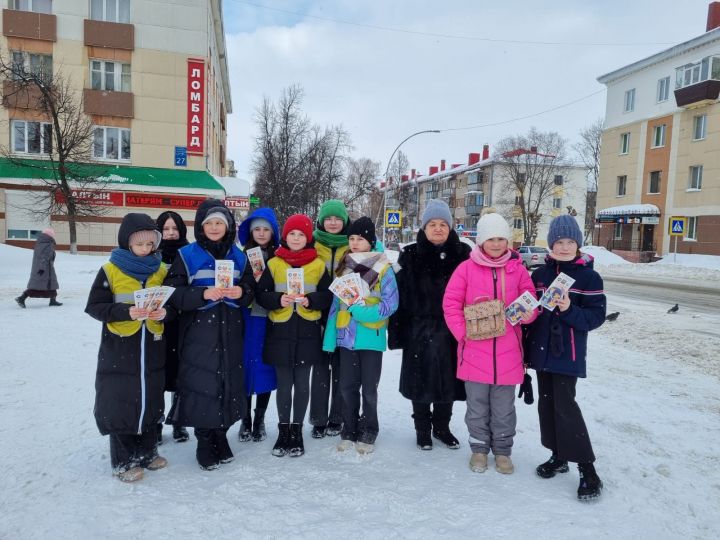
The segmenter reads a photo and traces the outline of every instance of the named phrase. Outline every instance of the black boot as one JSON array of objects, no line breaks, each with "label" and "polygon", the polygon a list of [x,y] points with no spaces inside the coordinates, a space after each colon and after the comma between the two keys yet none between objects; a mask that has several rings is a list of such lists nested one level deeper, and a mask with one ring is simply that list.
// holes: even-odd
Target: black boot
[{"label": "black boot", "polygon": [[188,432],[184,426],[173,425],[173,439],[177,442],[185,442],[189,440],[189,436]]},{"label": "black boot", "polygon": [[451,408],[446,413],[443,407],[440,413],[437,409],[433,411],[431,419],[432,427],[433,425],[432,436],[443,443],[448,449],[459,449],[460,445],[459,441],[451,432],[449,426],[451,415]]},{"label": "black boot", "polygon": [[16,303],[22,308],[26,308],[25,301],[27,297],[24,293],[20,296],[15,298]]},{"label": "black boot", "polygon": [[563,461],[558,459],[557,455],[553,453],[549,460],[537,466],[536,471],[537,475],[545,479],[553,478],[557,473],[566,473],[569,469],[567,461]]},{"label": "black boot", "polygon": [[278,438],[272,450],[272,455],[278,457],[282,457],[288,454],[288,447],[290,440],[290,434],[289,432],[290,424],[286,423],[278,423]]},{"label": "black boot", "polygon": [[417,437],[416,440],[418,448],[422,450],[432,450],[433,445],[431,436],[432,422],[432,416],[428,408],[428,409],[417,410],[417,408],[414,404],[415,411],[412,416],[414,423]]},{"label": "black boot", "polygon": [[238,437],[241,442],[247,442],[251,440],[252,420],[249,411],[246,417],[242,419],[240,429],[238,433]]},{"label": "black boot", "polygon": [[579,463],[578,466],[580,481],[577,494],[579,500],[584,501],[589,501],[594,500],[600,497],[604,485],[598,476],[592,463]]},{"label": "black boot", "polygon": [[213,439],[213,431],[209,429],[201,429],[195,428],[195,435],[198,441],[196,452],[196,458],[199,465],[203,470],[213,470],[219,468],[219,459],[217,455]]},{"label": "black boot", "polygon": [[163,439],[162,441],[162,437],[163,423],[161,422],[157,424],[156,432],[157,442],[157,446],[162,445]]},{"label": "black boot", "polygon": [[63,304],[57,301],[56,298],[51,298],[49,302],[49,306],[62,306]]},{"label": "black boot", "polygon": [[252,440],[255,442],[259,442],[265,440],[267,436],[264,421],[265,409],[259,409],[255,408],[255,416],[252,428]]},{"label": "black boot", "polygon": [[312,438],[319,439],[324,438],[326,435],[326,426],[313,426],[313,428],[311,434]]},{"label": "black boot", "polygon": [[302,424],[296,423],[291,423],[290,426],[290,439],[288,451],[288,455],[291,457],[298,457],[304,455],[304,445],[302,433]]},{"label": "black boot", "polygon": [[223,429],[215,429],[213,432],[213,441],[215,448],[217,457],[220,463],[224,464],[232,462],[234,458],[234,456],[229,445],[227,438],[227,430]]},{"label": "black boot", "polygon": [[429,451],[427,450],[432,450],[433,446],[431,435],[431,431],[421,431],[417,430],[416,433],[416,439],[417,447],[422,450]]},{"label": "black boot", "polygon": [[336,436],[340,434],[342,430],[342,423],[329,422],[328,423],[325,430],[325,434],[328,436]]}]

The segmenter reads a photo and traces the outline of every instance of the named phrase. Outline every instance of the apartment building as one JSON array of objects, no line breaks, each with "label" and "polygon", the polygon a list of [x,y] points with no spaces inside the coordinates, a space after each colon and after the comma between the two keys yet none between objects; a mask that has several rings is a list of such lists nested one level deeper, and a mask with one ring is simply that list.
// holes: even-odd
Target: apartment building
[{"label": "apartment building", "polygon": [[[107,252],[115,246],[118,226],[126,212],[139,211],[155,216],[167,209],[177,210],[190,225],[197,205],[208,197],[225,198],[225,189],[215,178],[226,176],[227,114],[232,113],[221,0],[6,0],[2,15],[0,51],[4,59],[33,72],[41,72],[70,81],[83,108],[93,123],[92,147],[86,165],[97,172],[103,186],[102,190],[87,189],[75,195],[105,208],[103,215],[82,217],[78,232],[78,251]],[[38,231],[51,224],[56,230],[60,250],[69,248],[67,217],[53,214],[48,220],[27,211],[51,171],[43,170],[48,159],[51,124],[28,100],[15,99],[12,79],[3,83],[3,105],[0,110],[0,225],[0,241],[30,248]],[[247,197],[229,201],[234,208],[247,208]],[[14,158],[21,158],[38,167],[19,167]]]},{"label": "apartment building", "polygon": [[[704,34],[599,77],[598,81],[607,86],[607,102],[601,154],[597,207],[596,242],[633,261],[645,261],[674,252],[720,255],[720,103],[720,1],[709,4],[706,30]],[[683,235],[672,241],[669,226],[673,217],[685,217]]]}]

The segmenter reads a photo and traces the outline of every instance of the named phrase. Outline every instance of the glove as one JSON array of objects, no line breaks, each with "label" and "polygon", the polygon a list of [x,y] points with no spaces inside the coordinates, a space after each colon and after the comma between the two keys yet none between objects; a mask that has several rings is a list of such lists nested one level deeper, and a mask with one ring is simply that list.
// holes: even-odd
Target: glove
[{"label": "glove", "polygon": [[534,404],[534,398],[532,384],[532,379],[529,373],[525,373],[524,376],[523,383],[519,386],[519,390],[518,397],[519,398],[524,396],[524,402],[527,404]]}]

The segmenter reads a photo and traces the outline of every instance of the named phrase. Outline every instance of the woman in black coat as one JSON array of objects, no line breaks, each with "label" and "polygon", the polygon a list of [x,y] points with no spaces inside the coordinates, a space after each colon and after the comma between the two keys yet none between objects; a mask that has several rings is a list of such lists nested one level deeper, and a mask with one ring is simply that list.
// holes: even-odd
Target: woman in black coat
[{"label": "woman in black coat", "polygon": [[403,348],[400,382],[400,393],[412,401],[418,448],[432,450],[432,435],[450,448],[459,448],[459,442],[450,431],[449,425],[454,400],[465,400],[464,384],[456,378],[457,360],[457,343],[445,324],[442,303],[446,285],[457,266],[469,257],[470,246],[462,242],[452,228],[452,219],[449,208],[443,201],[432,199],[422,215],[422,229],[418,233],[416,243],[405,247],[398,260],[401,269],[397,275],[400,303],[399,310],[390,318],[389,335],[389,348],[394,349]]},{"label": "woman in black coat", "polygon": [[57,290],[59,287],[54,267],[55,253],[56,246],[55,237],[55,231],[51,228],[46,228],[37,237],[34,249],[30,278],[26,289],[21,296],[14,298],[20,307],[26,308],[25,301],[28,297],[35,298],[50,298],[49,306],[60,306],[63,304],[57,301]]}]

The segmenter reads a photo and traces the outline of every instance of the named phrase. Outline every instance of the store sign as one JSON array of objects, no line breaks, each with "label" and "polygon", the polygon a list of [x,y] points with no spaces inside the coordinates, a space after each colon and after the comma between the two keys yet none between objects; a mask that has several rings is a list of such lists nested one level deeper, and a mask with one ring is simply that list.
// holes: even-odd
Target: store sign
[{"label": "store sign", "polygon": [[642,217],[642,224],[655,225],[659,224],[660,222],[659,216],[645,216],[647,217]]},{"label": "store sign", "polygon": [[204,110],[206,86],[205,85],[205,64],[203,60],[198,60],[188,59],[187,120],[187,154],[204,155]]},{"label": "store sign", "polygon": [[248,197],[227,197],[224,201],[226,207],[232,209],[245,210],[249,210],[250,206],[250,201]]},{"label": "store sign", "polygon": [[155,194],[125,193],[125,206],[130,207],[165,208],[191,210],[196,209],[207,198],[194,196],[180,196]]},{"label": "store sign", "polygon": [[[72,195],[77,201],[85,204],[90,203],[97,206],[124,206],[123,192],[115,192],[92,190],[72,190]],[[66,197],[59,191],[55,191],[55,195],[56,201],[60,204],[66,204]]]}]

